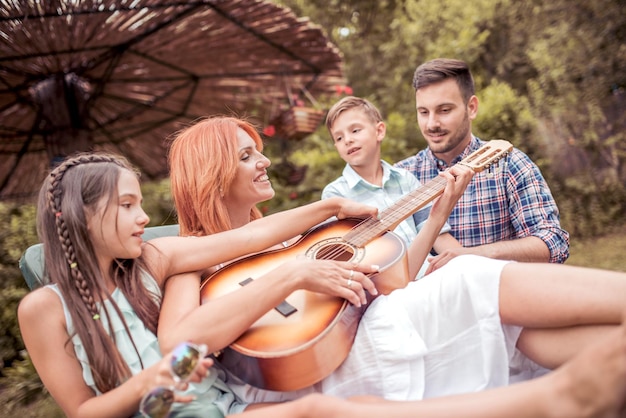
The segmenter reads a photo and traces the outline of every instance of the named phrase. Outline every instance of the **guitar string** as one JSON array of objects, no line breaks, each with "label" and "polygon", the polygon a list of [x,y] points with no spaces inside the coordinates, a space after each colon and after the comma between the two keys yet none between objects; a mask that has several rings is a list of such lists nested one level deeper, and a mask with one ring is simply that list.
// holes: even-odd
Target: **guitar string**
[{"label": "guitar string", "polygon": [[[343,240],[348,243],[357,247],[362,247],[374,238],[389,229],[385,225],[392,225],[397,221],[406,218],[404,210],[416,207],[417,204],[427,203],[436,198],[438,194],[444,190],[447,181],[444,177],[437,176],[425,184],[420,189],[421,195],[415,198],[410,194],[405,196],[388,208],[382,212],[378,218],[370,217],[360,222],[352,228],[348,233],[344,235]],[[476,171],[482,168],[486,168],[495,163],[508,154],[508,150],[496,150],[485,156],[484,153],[489,151],[490,146],[484,146],[468,156],[458,164],[464,165]],[[325,251],[321,258],[327,260],[332,260],[336,259],[345,252],[345,246],[337,245],[332,245],[330,251]],[[471,161],[480,156],[483,157],[477,166],[473,165]],[[436,192],[424,198],[423,195],[428,193],[429,189]],[[388,223],[382,222],[383,219],[392,222]]]},{"label": "guitar string", "polygon": [[372,239],[388,229],[388,225],[393,225],[399,220],[408,217],[404,214],[409,210],[436,197],[431,195],[423,196],[433,189],[436,195],[445,185],[445,179],[438,177],[427,183],[418,190],[421,192],[418,196],[407,195],[403,197],[380,214],[380,220],[372,217],[368,225],[360,226],[359,230],[355,231],[356,226],[351,232],[345,235],[350,235],[349,240],[360,246],[364,245]]},{"label": "guitar string", "polygon": [[[357,247],[362,247],[374,238],[389,229],[385,226],[389,222],[381,222],[378,218],[371,217],[355,225],[344,237],[344,241]],[[416,207],[416,203],[424,203],[436,196],[428,196],[424,197],[420,196],[415,197],[408,195],[399,200],[393,205],[381,213],[381,218],[385,218],[385,220],[392,220],[391,224],[400,219],[407,217],[398,213],[401,208],[403,213],[405,209]],[[445,184],[445,178],[437,177],[419,189],[422,193],[422,195],[432,189],[441,189]],[[337,245],[332,247],[331,251],[326,251],[321,259],[336,259],[345,252],[344,247]]]},{"label": "guitar string", "polygon": [[[410,209],[435,198],[438,193],[445,187],[446,179],[437,176],[419,189],[422,194],[416,197],[409,195],[403,197],[380,214],[381,219],[370,217],[360,222],[352,228],[348,233],[344,235],[343,240],[349,244],[359,247],[363,246],[388,229],[387,225],[393,225],[396,221],[408,217],[404,215],[407,209]],[[334,260],[345,253],[345,246],[337,245],[332,245],[330,251],[325,251],[319,259],[330,260]],[[435,190],[434,195],[422,196],[431,190]],[[385,222],[380,220],[384,218]]]}]

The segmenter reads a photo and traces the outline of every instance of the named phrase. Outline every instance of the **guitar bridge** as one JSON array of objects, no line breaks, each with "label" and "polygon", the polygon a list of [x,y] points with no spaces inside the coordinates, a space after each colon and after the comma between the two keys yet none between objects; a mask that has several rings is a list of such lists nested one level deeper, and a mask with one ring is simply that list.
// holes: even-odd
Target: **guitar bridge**
[{"label": "guitar bridge", "polygon": [[[291,315],[296,312],[297,312],[297,308],[290,304],[286,301],[282,301],[279,305],[273,308],[285,317],[287,317]],[[239,285],[244,286],[248,284],[254,280],[250,277],[240,282],[239,281]]]}]

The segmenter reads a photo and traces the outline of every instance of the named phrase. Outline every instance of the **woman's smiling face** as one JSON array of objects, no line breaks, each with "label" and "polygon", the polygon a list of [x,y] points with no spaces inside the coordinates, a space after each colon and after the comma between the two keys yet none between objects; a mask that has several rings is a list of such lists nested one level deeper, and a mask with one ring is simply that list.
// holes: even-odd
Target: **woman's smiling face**
[{"label": "woman's smiling face", "polygon": [[237,129],[238,149],[238,154],[239,162],[236,175],[229,189],[225,191],[224,200],[227,206],[232,207],[232,205],[243,206],[250,208],[258,203],[271,199],[275,193],[273,189],[266,170],[271,164],[270,160],[266,157],[258,150],[255,142],[250,135],[242,129]]}]

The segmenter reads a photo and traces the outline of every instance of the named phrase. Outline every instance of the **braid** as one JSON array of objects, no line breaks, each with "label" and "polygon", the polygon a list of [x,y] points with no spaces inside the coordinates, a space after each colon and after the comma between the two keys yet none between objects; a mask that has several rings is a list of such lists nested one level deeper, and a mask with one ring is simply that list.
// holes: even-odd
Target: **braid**
[{"label": "braid", "polygon": [[113,261],[107,272],[98,263],[98,255],[90,227],[91,219],[97,218],[101,209],[105,211],[115,202],[120,172],[126,170],[139,174],[124,157],[111,154],[92,153],[79,155],[63,162],[50,173],[40,191],[38,207],[38,232],[44,243],[45,262],[51,281],[58,285],[64,298],[71,307],[69,311],[73,324],[73,334],[78,336],[83,345],[96,387],[101,393],[110,390],[129,378],[132,374],[125,356],[117,346],[112,319],[119,318],[143,368],[141,355],[123,313],[107,287],[109,278],[122,293],[140,320],[155,334],[159,311],[159,295],[155,295],[143,285],[143,276],[151,274],[149,267],[139,258]]},{"label": "braid", "polygon": [[77,262],[75,250],[71,240],[69,234],[61,209],[61,204],[63,195],[62,188],[59,186],[66,172],[73,167],[84,164],[93,163],[114,163],[122,167],[123,166],[116,157],[99,154],[82,155],[66,160],[50,173],[50,183],[47,192],[47,199],[49,208],[55,216],[56,229],[59,241],[63,250],[65,258],[69,265],[74,284],[78,291],[85,305],[94,319],[98,319],[99,315],[97,305],[86,280]]}]

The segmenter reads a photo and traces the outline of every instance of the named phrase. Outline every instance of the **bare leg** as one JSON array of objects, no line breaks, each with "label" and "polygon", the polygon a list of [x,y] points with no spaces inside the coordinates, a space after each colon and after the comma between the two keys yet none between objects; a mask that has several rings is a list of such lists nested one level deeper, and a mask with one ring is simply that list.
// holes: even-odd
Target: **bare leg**
[{"label": "bare leg", "polygon": [[358,416],[362,418],[375,417],[433,417],[499,418],[504,416],[514,418],[615,418],[624,417],[626,401],[626,323],[618,331],[600,339],[562,367],[546,376],[532,381],[472,394],[460,395],[410,402],[374,401],[370,399],[347,401],[319,394],[311,395],[296,401],[246,412],[241,417],[254,418],[293,418]]},{"label": "bare leg", "polygon": [[609,333],[613,331],[618,330],[618,326],[608,325],[586,325],[580,326],[545,329],[539,329],[525,328],[520,335],[516,346],[529,358],[538,364],[549,369],[554,369],[562,365],[577,354],[592,341],[596,341]]},{"label": "bare leg", "polygon": [[545,263],[509,263],[502,269],[499,298],[500,314],[503,323],[517,325],[526,328],[538,328],[543,330],[523,332],[518,342],[518,348],[527,356],[543,366],[549,368],[557,367],[572,357],[580,347],[584,346],[620,323],[623,310],[626,305],[626,274],[612,271]]},{"label": "bare leg", "polygon": [[504,268],[501,275],[500,290],[500,315],[503,323],[532,328],[546,328],[595,324],[621,324],[623,310],[626,306],[626,273],[546,263],[508,263]]}]

